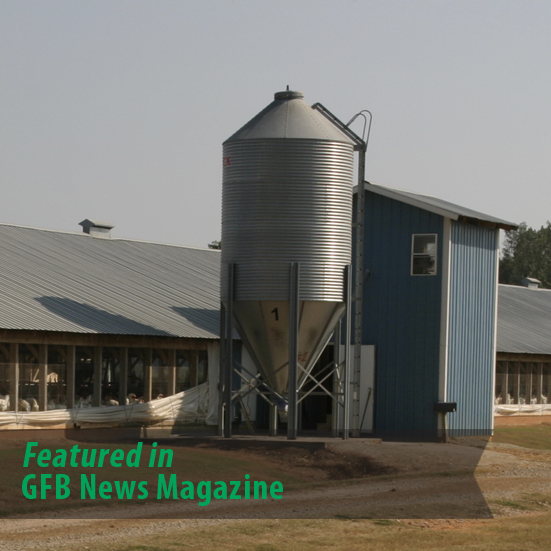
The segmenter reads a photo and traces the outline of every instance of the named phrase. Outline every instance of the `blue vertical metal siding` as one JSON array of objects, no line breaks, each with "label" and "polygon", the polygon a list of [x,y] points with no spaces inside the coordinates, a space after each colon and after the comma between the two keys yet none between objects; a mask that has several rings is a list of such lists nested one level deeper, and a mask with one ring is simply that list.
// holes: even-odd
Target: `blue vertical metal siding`
[{"label": "blue vertical metal siding", "polygon": [[452,242],[450,275],[448,374],[447,390],[448,400],[457,402],[457,412],[448,415],[450,434],[457,436],[482,435],[491,434],[493,424],[492,420],[494,352],[497,268],[496,230],[458,222],[452,222],[451,238]]},{"label": "blue vertical metal siding", "polygon": [[[375,420],[375,432],[380,435],[419,438],[435,438],[437,434],[437,417],[433,409],[438,396],[441,296],[442,285],[441,281],[443,217],[374,193],[366,193],[364,268],[370,271],[364,285],[363,343],[376,345]],[[411,276],[411,249],[412,233],[433,233],[438,235],[437,264],[437,276]]]}]

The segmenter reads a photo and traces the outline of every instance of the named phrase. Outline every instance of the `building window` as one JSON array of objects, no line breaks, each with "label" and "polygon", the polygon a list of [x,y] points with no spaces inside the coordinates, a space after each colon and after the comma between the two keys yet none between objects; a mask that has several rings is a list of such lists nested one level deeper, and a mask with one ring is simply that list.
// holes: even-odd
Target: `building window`
[{"label": "building window", "polygon": [[436,275],[437,257],[436,259],[437,243],[437,234],[414,234],[412,237],[412,248],[411,271],[411,275]]}]

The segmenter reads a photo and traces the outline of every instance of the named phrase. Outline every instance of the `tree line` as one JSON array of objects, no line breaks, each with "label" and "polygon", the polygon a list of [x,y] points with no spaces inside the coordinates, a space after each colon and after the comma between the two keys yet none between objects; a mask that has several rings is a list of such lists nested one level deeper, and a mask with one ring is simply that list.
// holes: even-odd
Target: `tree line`
[{"label": "tree line", "polygon": [[500,272],[499,279],[500,283],[519,285],[525,277],[535,278],[541,281],[541,287],[549,289],[551,285],[551,224],[548,220],[546,225],[537,230],[529,227],[523,222],[518,229],[507,231],[500,261]]}]

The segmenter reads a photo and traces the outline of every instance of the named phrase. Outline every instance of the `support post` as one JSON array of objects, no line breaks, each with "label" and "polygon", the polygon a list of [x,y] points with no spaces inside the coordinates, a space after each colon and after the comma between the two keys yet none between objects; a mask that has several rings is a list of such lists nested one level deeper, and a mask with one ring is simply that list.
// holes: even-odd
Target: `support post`
[{"label": "support post", "polygon": [[194,387],[198,385],[198,375],[199,355],[199,351],[194,349],[195,350],[191,350],[190,374],[191,387]]},{"label": "support post", "polygon": [[340,385],[339,370],[341,362],[341,351],[340,347],[341,343],[341,319],[337,323],[333,339],[334,343],[334,359],[335,369],[333,375],[333,390],[332,413],[332,437],[338,437],[339,431],[340,407],[339,403]]},{"label": "support post", "polygon": [[75,402],[75,376],[76,354],[76,347],[73,345],[67,345],[66,350],[66,371],[67,377],[66,398],[67,408],[70,409],[74,408]]},{"label": "support post", "polygon": [[152,392],[153,370],[152,366],[153,360],[153,353],[152,348],[146,348],[144,352],[144,391],[143,398],[145,402],[150,402],[152,399]]},{"label": "support post", "polygon": [[223,303],[221,301],[220,308],[220,348],[219,357],[218,390],[219,401],[218,402],[218,436],[224,436],[224,401],[225,397],[224,392],[225,370],[225,354],[226,330],[225,326],[226,318],[226,309]]},{"label": "support post", "polygon": [[19,411],[19,343],[10,343],[9,348],[9,359],[10,381],[10,409],[16,412]]},{"label": "support post", "polygon": [[270,404],[269,409],[269,436],[277,436],[278,424],[278,417],[277,406],[274,401],[274,404]]},{"label": "support post", "polygon": [[176,348],[172,350],[168,351],[168,395],[172,395],[176,394],[176,387],[177,355]]},{"label": "support post", "polygon": [[287,438],[290,440],[296,440],[297,436],[297,420],[298,398],[297,394],[298,348],[299,312],[299,300],[300,290],[299,286],[300,270],[300,264],[297,262],[292,262],[290,272],[290,296],[289,319],[289,372],[288,395],[288,417]]},{"label": "support post", "polygon": [[343,401],[344,405],[343,410],[343,439],[349,439],[350,411],[350,393],[351,387],[350,370],[351,318],[351,306],[352,270],[350,265],[345,267],[345,286],[346,308],[345,346],[345,352],[344,357],[345,363],[343,373],[343,393],[344,391]]},{"label": "support post", "polygon": [[119,349],[119,365],[120,369],[119,392],[119,405],[127,405],[128,387],[128,348],[124,347]]},{"label": "support post", "polygon": [[95,408],[101,406],[102,392],[102,347],[94,347],[93,358],[93,367],[94,371],[93,378],[94,383],[93,386],[93,391],[92,404]]},{"label": "support post", "polygon": [[39,383],[39,398],[38,403],[40,411],[47,411],[48,396],[47,395],[47,380],[48,372],[47,357],[48,349],[47,345],[41,344],[38,349],[38,361]]},{"label": "support post", "polygon": [[356,240],[355,263],[354,322],[354,355],[353,380],[350,382],[354,385],[353,392],[352,425],[352,430],[353,436],[360,437],[360,397],[361,363],[362,330],[363,312],[363,298],[364,264],[363,260],[364,248],[364,224],[365,192],[364,188],[366,147],[364,147],[358,150],[358,171],[356,217],[355,226]]},{"label": "support post", "polygon": [[232,387],[233,365],[233,337],[232,333],[233,321],[234,280],[235,265],[232,262],[227,264],[227,288],[228,298],[227,302],[225,327],[226,333],[225,346],[226,344],[224,368],[225,366],[224,391],[224,404],[225,408],[224,415],[224,438],[231,438],[232,406]]}]

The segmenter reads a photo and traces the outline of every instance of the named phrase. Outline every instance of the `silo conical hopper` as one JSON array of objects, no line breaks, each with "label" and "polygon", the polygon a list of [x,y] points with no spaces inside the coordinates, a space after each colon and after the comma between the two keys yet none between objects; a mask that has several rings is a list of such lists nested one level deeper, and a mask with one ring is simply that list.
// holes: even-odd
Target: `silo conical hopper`
[{"label": "silo conical hopper", "polygon": [[[234,322],[244,343],[268,385],[283,396],[288,388],[290,263],[300,262],[298,362],[308,373],[318,359],[344,309],[344,269],[351,261],[352,188],[354,144],[322,115],[306,103],[300,91],[277,92],[273,102],[223,143],[222,252],[221,297],[224,303],[228,301],[227,272],[229,263],[235,265],[235,277],[233,303]],[[299,370],[299,386],[306,375]]]}]

